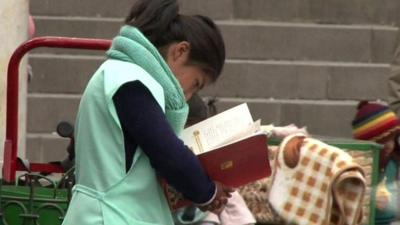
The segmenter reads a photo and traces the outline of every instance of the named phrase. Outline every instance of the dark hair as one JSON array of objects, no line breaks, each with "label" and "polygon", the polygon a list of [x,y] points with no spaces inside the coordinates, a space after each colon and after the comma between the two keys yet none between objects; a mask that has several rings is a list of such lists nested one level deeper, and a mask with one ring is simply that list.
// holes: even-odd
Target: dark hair
[{"label": "dark hair", "polygon": [[209,117],[213,116],[218,113],[217,112],[215,104],[217,100],[214,98],[208,99],[204,99],[200,96],[198,94],[194,94],[188,101],[189,108],[189,112],[187,122],[187,124],[185,125],[189,126],[202,121],[208,118]]},{"label": "dark hair", "polygon": [[174,42],[186,41],[190,43],[189,63],[201,65],[207,74],[208,73],[214,81],[218,78],[222,71],[225,59],[225,48],[223,39],[220,31],[213,21],[207,17],[198,15],[193,16],[179,15],[179,6],[176,0],[138,0],[133,6],[128,16],[125,20],[126,24],[138,28],[161,53],[162,48]]}]

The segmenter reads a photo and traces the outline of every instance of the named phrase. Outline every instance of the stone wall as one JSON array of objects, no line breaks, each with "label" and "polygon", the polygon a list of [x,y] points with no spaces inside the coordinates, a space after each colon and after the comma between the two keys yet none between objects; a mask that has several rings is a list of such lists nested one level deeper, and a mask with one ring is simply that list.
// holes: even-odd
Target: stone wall
[{"label": "stone wall", "polygon": [[[354,115],[357,102],[364,99],[374,100],[386,98],[386,80],[389,74],[391,61],[397,42],[399,15],[400,2],[396,0],[369,0],[365,1],[351,0],[212,0],[181,0],[182,12],[193,14],[205,14],[216,20],[222,31],[227,45],[227,61],[225,69],[217,84],[204,90],[201,95],[218,97],[217,107],[221,110],[243,102],[248,102],[254,118],[261,118],[265,124],[285,125],[291,123],[307,127],[312,134],[346,137],[351,137],[350,123]],[[34,78],[29,86],[28,117],[28,155],[35,161],[60,159],[64,153],[66,141],[52,134],[58,122],[62,120],[73,122],[81,93],[88,79],[103,59],[103,53],[90,51],[38,50],[31,53],[30,60],[34,73]],[[107,0],[78,1],[42,0],[31,2],[31,11],[35,17],[37,28],[37,35],[52,35],[78,37],[104,38],[111,39],[117,32],[132,2],[127,0],[113,1]]]}]

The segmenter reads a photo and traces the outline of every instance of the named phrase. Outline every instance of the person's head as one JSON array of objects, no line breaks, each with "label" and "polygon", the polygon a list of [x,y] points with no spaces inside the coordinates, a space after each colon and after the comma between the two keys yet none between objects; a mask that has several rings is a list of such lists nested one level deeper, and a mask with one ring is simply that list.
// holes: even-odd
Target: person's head
[{"label": "person's head", "polygon": [[196,92],[205,86],[217,80],[222,71],[225,60],[225,51],[224,42],[220,31],[213,21],[207,17],[198,15],[192,16],[183,15],[179,14],[179,7],[176,0],[137,0],[125,21],[126,24],[133,26],[139,29],[159,51],[164,58],[181,85],[185,94],[187,100]]},{"label": "person's head", "polygon": [[206,119],[211,116],[215,115],[216,113],[215,104],[214,106],[215,101],[214,99],[208,100],[203,100],[198,94],[194,94],[188,101],[189,109],[188,120],[187,118],[186,126],[190,126]]},{"label": "person's head", "polygon": [[400,151],[398,144],[398,139],[400,132],[400,120],[396,115],[388,106],[378,103],[371,103],[367,101],[361,101],[358,105],[358,110],[352,123],[353,129],[353,138],[361,140],[368,140],[376,142],[383,145],[383,156],[387,156],[395,150]]}]

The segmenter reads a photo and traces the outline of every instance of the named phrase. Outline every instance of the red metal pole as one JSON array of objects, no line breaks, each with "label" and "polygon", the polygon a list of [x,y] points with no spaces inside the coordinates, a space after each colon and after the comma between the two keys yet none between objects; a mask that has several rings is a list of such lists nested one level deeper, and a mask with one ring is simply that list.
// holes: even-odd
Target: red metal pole
[{"label": "red metal pole", "polygon": [[19,66],[22,59],[25,54],[32,49],[40,47],[59,48],[81,49],[96,50],[107,50],[111,44],[111,40],[101,39],[74,38],[64,37],[56,37],[46,36],[44,37],[38,37],[30,40],[20,45],[15,51],[11,57],[8,65],[7,78],[7,102],[6,125],[6,138],[4,148],[4,152],[3,179],[8,182],[11,182],[15,180],[15,174],[17,169],[18,135],[18,106],[19,72]]}]

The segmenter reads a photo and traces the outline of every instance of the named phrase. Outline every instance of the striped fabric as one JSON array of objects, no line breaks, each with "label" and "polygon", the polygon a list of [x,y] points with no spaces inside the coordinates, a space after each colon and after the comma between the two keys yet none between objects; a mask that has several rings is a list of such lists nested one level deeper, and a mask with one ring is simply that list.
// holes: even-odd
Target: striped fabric
[{"label": "striped fabric", "polygon": [[353,122],[352,121],[353,129],[353,137],[356,139],[377,141],[391,134],[394,130],[399,129],[400,122],[396,114],[392,111],[386,106],[376,103],[361,102],[358,107],[358,111]]}]

